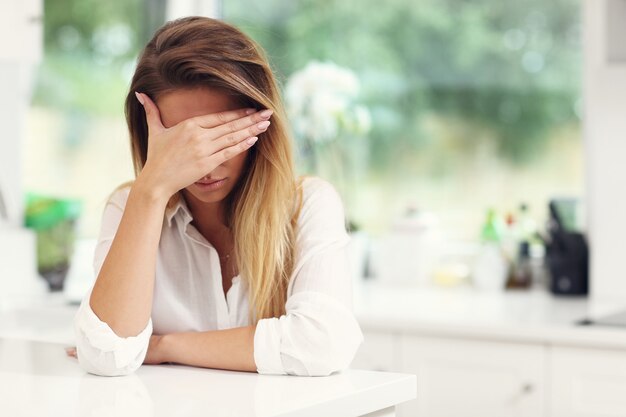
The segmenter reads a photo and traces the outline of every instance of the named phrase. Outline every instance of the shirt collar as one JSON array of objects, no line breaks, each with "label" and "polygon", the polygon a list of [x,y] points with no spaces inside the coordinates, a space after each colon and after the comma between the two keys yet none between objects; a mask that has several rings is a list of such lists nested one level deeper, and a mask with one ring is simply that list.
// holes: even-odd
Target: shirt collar
[{"label": "shirt collar", "polygon": [[188,224],[193,218],[188,207],[184,198],[180,192],[177,192],[173,197],[170,205],[166,209],[166,216],[168,224],[168,227],[171,227],[172,221],[175,216],[179,216]]}]

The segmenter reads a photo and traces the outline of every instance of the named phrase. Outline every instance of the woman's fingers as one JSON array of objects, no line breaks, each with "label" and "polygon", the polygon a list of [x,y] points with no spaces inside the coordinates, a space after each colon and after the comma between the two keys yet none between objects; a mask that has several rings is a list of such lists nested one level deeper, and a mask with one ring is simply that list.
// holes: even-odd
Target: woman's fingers
[{"label": "woman's fingers", "polygon": [[249,108],[241,109],[221,112],[199,116],[195,117],[191,119],[199,126],[206,129],[215,128],[230,123],[234,126],[238,126],[247,122],[251,124],[257,122],[269,119],[269,118],[273,112],[270,110],[263,110],[259,111]]},{"label": "woman's fingers", "polygon": [[233,133],[229,133],[213,141],[207,142],[209,148],[211,153],[214,153],[218,151],[235,145],[249,138],[258,136],[260,134],[266,131],[271,123],[268,119],[261,122],[244,128]]},{"label": "woman's fingers", "polygon": [[[258,111],[251,109],[239,109],[193,117],[185,120],[170,128],[166,128],[162,123],[159,110],[155,103],[145,93],[135,92],[137,99],[144,106],[150,138],[154,135],[177,139],[182,144],[192,145],[191,147],[183,146],[180,151],[179,159],[195,159],[199,155],[202,159],[206,158],[206,168],[216,167],[254,145],[259,135],[267,130],[271,123],[269,119],[274,112],[269,109]],[[154,151],[158,155],[160,147],[156,147],[148,158],[148,162],[156,157]]]},{"label": "woman's fingers", "polygon": [[[269,120],[274,111],[267,109],[262,111],[261,111],[242,118],[236,119],[226,123],[221,124],[211,129],[214,134],[214,137],[218,137],[227,136],[246,129],[258,124],[264,123]],[[268,123],[265,129],[267,129]]]},{"label": "woman's fingers", "polygon": [[149,133],[154,133],[165,129],[162,123],[159,110],[155,103],[144,93],[135,92],[137,99],[144,108],[146,115],[146,119],[149,131]]},{"label": "woman's fingers", "polygon": [[208,156],[206,161],[212,166],[218,166],[241,153],[245,151],[256,143],[258,139],[257,135],[267,130],[271,122],[267,120],[246,128],[237,132],[224,136],[213,141],[207,141],[208,150],[207,151]]},{"label": "woman's fingers", "polygon": [[216,166],[220,165],[239,154],[245,151],[256,143],[259,137],[250,137],[232,146],[227,147],[213,154],[208,158],[212,159]]},{"label": "woman's fingers", "polygon": [[206,129],[213,128],[222,124],[226,123],[252,115],[258,111],[252,108],[244,108],[242,109],[232,110],[198,116],[194,117],[191,119],[199,126]]},{"label": "woman's fingers", "polygon": [[[258,111],[251,108],[245,108],[234,110],[221,112],[194,117],[190,119],[193,123],[202,128],[207,129],[215,129],[213,137],[219,137],[240,131],[260,122],[268,120],[274,112],[269,109]],[[165,129],[160,117],[160,113],[158,107],[145,93],[135,92],[137,98],[144,108],[149,131],[154,133]]]},{"label": "woman's fingers", "polygon": [[67,356],[74,357],[76,358],[77,356],[77,352],[76,347],[67,347],[69,348],[65,348],[65,349]]},{"label": "woman's fingers", "polygon": [[[247,139],[256,137],[267,130],[271,123],[268,119],[274,113],[270,110],[266,110],[241,118],[237,119],[210,129],[206,129],[204,134],[200,137],[206,145],[205,149],[206,155],[212,155],[232,147],[225,155],[218,157],[219,163],[231,158],[237,154],[251,146],[254,143],[244,144]],[[240,143],[241,147],[237,147]]]}]

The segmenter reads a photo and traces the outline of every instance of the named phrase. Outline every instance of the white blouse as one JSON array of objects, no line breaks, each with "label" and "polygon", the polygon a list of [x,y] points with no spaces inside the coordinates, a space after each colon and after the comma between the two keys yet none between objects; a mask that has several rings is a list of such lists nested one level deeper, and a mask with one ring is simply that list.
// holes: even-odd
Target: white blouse
[{"label": "white blouse", "polygon": [[[297,223],[299,228],[296,244],[295,267],[287,289],[286,314],[278,318],[263,319],[258,322],[254,337],[254,358],[258,373],[312,376],[324,376],[348,367],[362,342],[363,335],[352,311],[352,286],[347,249],[350,238],[345,229],[343,205],[337,191],[326,181],[313,176],[303,180],[303,205]],[[191,223],[192,215],[181,197],[177,204],[166,211],[158,250],[152,311],[145,329],[136,336],[123,338],[116,335],[109,326],[98,318],[89,306],[90,290],[83,299],[74,321],[79,364],[85,371],[100,375],[123,375],[133,372],[143,363],[151,334],[163,334],[177,332],[219,330],[250,325],[247,288],[239,275],[233,278],[231,287],[224,297],[218,252]],[[116,192],[105,206],[100,233],[94,256],[94,271],[97,276],[103,264],[121,220],[130,190],[128,186]]]}]

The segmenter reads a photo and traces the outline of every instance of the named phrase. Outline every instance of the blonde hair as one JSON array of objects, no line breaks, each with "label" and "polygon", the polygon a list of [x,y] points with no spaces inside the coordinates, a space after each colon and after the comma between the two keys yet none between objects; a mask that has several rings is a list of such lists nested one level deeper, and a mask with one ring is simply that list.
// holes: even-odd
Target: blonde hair
[{"label": "blonde hair", "polygon": [[[284,314],[289,280],[294,268],[295,245],[297,229],[296,224],[302,204],[301,181],[296,181],[293,164],[293,151],[281,98],[272,71],[262,50],[256,43],[236,28],[221,21],[203,17],[188,17],[169,22],[159,29],[148,43],[139,58],[125,103],[125,113],[130,135],[132,157],[136,176],[140,173],[147,159],[148,132],[144,110],[134,96],[135,90],[147,94],[155,101],[159,96],[177,89],[203,87],[225,90],[244,107],[273,110],[272,123],[263,136],[249,151],[244,171],[238,183],[225,200],[228,225],[232,231],[235,243],[234,255],[241,277],[248,287],[250,300],[250,319],[253,325],[263,318],[278,317]],[[182,195],[180,190],[169,199],[167,208],[171,208]],[[129,185],[125,182],[118,189]]]}]

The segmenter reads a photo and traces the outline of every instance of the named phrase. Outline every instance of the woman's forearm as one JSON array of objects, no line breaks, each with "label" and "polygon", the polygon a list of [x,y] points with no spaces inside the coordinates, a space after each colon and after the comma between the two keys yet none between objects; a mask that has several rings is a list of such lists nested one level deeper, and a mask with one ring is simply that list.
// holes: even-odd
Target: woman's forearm
[{"label": "woman's forearm", "polygon": [[118,336],[124,337],[135,336],[143,330],[147,324],[151,313],[157,254],[167,199],[166,195],[158,192],[139,176],[132,186],[121,221],[109,251],[99,273],[90,298],[90,306],[99,319],[107,323]]},{"label": "woman's forearm", "polygon": [[241,371],[256,372],[257,368],[254,359],[254,337],[256,325],[214,331],[173,333],[162,336],[159,345],[159,356],[162,362],[171,362],[200,367]]}]

